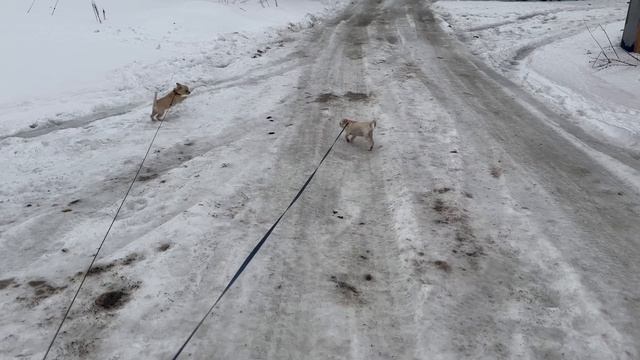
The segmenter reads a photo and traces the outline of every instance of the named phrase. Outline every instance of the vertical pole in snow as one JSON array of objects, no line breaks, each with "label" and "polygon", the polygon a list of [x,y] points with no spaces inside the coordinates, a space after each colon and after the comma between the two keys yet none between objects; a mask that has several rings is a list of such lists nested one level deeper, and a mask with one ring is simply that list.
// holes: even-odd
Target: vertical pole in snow
[{"label": "vertical pole in snow", "polygon": [[621,47],[627,51],[640,52],[640,0],[630,0],[621,43]]}]

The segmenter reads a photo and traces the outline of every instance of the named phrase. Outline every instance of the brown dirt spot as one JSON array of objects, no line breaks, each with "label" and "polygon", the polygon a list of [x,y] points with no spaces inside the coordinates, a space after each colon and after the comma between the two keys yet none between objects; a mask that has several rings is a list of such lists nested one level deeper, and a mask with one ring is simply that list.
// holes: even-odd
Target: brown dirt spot
[{"label": "brown dirt spot", "polygon": [[125,257],[124,259],[120,260],[120,264],[125,266],[129,265],[138,260],[141,258],[139,254],[135,253],[132,253]]},{"label": "brown dirt spot", "polygon": [[70,212],[73,210],[69,208],[66,208],[62,210],[63,213]]},{"label": "brown dirt spot", "polygon": [[490,168],[490,174],[495,178],[499,178],[502,176],[503,172],[502,168],[500,168],[500,167],[495,165]]},{"label": "brown dirt spot", "polygon": [[90,358],[94,352],[95,346],[92,341],[84,340],[74,340],[64,345],[68,352],[76,355],[80,358]]},{"label": "brown dirt spot", "polygon": [[440,187],[442,188],[437,188],[433,190],[435,192],[441,194],[446,193],[452,190],[451,188],[447,187]]},{"label": "brown dirt spot", "polygon": [[370,274],[366,274],[365,273],[364,278],[367,281],[371,281],[373,280],[373,276]]},{"label": "brown dirt spot", "polygon": [[149,173],[151,174],[146,174],[138,176],[137,181],[143,182],[151,180],[158,177],[158,174],[156,173]]},{"label": "brown dirt spot", "polygon": [[344,94],[344,98],[345,98],[349,101],[367,101],[370,97],[370,95],[364,93],[354,92],[349,91]]},{"label": "brown dirt spot", "polygon": [[74,200],[68,203],[68,206],[71,206],[76,204],[80,202],[82,200],[78,199],[75,199],[77,200]]},{"label": "brown dirt spot", "polygon": [[325,103],[339,99],[339,96],[336,95],[332,93],[323,93],[317,96],[315,102],[324,103]]},{"label": "brown dirt spot", "polygon": [[14,284],[15,282],[14,278],[9,278],[1,280],[0,281],[0,290],[7,288],[10,285]]},{"label": "brown dirt spot", "polygon": [[463,222],[464,223],[467,219],[466,214],[455,206],[451,206],[447,204],[441,199],[436,199],[432,208],[443,217],[436,220],[436,223],[445,224],[450,224]]},{"label": "brown dirt spot", "polygon": [[108,271],[112,269],[118,265],[123,266],[127,266],[143,258],[137,253],[133,253],[128,255],[124,258],[116,260],[110,263],[104,264],[100,264],[92,266],[88,273],[89,276],[94,275],[100,274]]},{"label": "brown dirt spot", "polygon": [[471,228],[468,224],[463,224],[460,228],[456,230],[455,236],[456,242],[455,248],[453,252],[459,255],[464,255],[470,258],[476,258],[480,256],[485,254],[482,244],[479,244]]},{"label": "brown dirt spot", "polygon": [[340,280],[335,276],[331,276],[330,279],[335,285],[339,292],[345,300],[349,303],[363,303],[360,291],[353,285],[345,281]]},{"label": "brown dirt spot", "polygon": [[450,272],[451,271],[451,267],[448,262],[441,260],[437,260],[433,262],[436,267],[441,270],[446,272]]},{"label": "brown dirt spot", "polygon": [[112,310],[120,308],[130,299],[130,295],[124,290],[118,290],[114,291],[109,291],[102,294],[97,297],[94,301],[95,305],[104,310]]},{"label": "brown dirt spot", "polygon": [[36,304],[40,301],[60,292],[68,286],[55,287],[49,284],[43,280],[33,280],[26,283],[34,289],[34,294],[33,303]]},{"label": "brown dirt spot", "polygon": [[161,244],[157,249],[158,251],[163,252],[169,249],[171,245],[168,243],[163,243],[165,244]]},{"label": "brown dirt spot", "polygon": [[89,276],[94,275],[100,274],[109,270],[113,268],[116,264],[114,263],[110,263],[108,264],[104,264],[96,265],[92,266],[88,273]]},{"label": "brown dirt spot", "polygon": [[440,199],[436,199],[433,208],[436,212],[441,213],[444,211],[445,207],[445,206],[444,202]]}]

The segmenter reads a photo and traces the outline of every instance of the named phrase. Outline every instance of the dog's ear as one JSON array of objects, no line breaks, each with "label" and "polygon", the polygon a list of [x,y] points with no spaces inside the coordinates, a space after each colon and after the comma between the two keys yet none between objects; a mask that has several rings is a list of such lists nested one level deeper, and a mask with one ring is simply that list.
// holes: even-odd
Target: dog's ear
[{"label": "dog's ear", "polygon": [[176,83],[177,88],[178,87],[182,87],[183,85],[177,82]]}]

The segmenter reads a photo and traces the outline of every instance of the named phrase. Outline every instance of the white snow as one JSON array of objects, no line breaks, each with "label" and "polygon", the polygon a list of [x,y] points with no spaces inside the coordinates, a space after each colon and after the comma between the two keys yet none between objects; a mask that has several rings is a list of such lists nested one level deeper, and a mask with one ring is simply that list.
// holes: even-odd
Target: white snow
[{"label": "white snow", "polygon": [[[640,91],[640,72],[637,67],[625,66],[619,63],[606,67],[594,67],[591,62],[601,50],[587,30],[587,26],[601,45],[608,48],[610,43],[599,25],[605,28],[621,60],[640,66],[640,62],[627,55],[619,46],[627,8],[627,1],[615,1],[521,2],[474,1],[439,1],[433,6],[444,21],[442,26],[460,38],[470,49],[472,53],[479,56],[495,69],[521,84],[525,88],[570,115],[575,124],[595,137],[638,151],[640,147],[640,103],[637,98]],[[614,52],[608,49],[607,54],[614,58]]]},{"label": "white snow", "polygon": [[[8,0],[0,3],[0,30],[3,34],[0,74],[7,88],[0,95],[0,168],[2,172],[0,192],[0,280],[2,311],[0,315],[0,358],[41,358],[81,278],[76,273],[86,270],[158,126],[149,119],[154,91],[169,92],[176,81],[193,87],[188,106],[172,109],[146,163],[95,265],[120,266],[131,255],[128,273],[111,273],[105,281],[89,277],[70,315],[88,328],[82,331],[95,337],[110,316],[96,313],[92,297],[107,290],[140,288],[137,296],[144,300],[125,311],[110,339],[100,351],[81,341],[60,349],[55,345],[52,358],[87,357],[89,352],[132,359],[142,354],[173,354],[180,337],[189,332],[195,319],[193,314],[207,307],[210,300],[202,291],[213,294],[231,274],[225,273],[208,274],[207,268],[195,269],[192,263],[229,262],[228,269],[235,268],[272,217],[242,213],[271,165],[270,153],[278,144],[263,136],[268,127],[286,133],[288,123],[266,121],[259,109],[273,109],[301,72],[291,64],[292,41],[317,21],[316,17],[335,12],[341,1],[281,0],[263,8],[257,0],[243,2],[130,0],[97,1],[106,11],[106,21],[98,25],[88,2],[61,0],[54,16],[49,15],[54,1],[38,0],[27,15],[28,1]],[[136,319],[147,319],[145,326],[157,324],[157,314],[175,303],[178,310],[169,324],[176,333],[174,343],[163,341],[167,333],[158,332],[158,339],[130,339],[141,327]],[[219,233],[236,246],[217,249],[214,240]],[[182,288],[178,299],[167,293],[173,288]],[[150,352],[149,343],[164,344]],[[174,121],[183,117],[194,118],[188,122]]]},{"label": "white snow", "polygon": [[203,73],[199,67],[204,61],[214,69],[224,68],[240,55],[257,49],[248,49],[253,44],[274,37],[270,27],[311,22],[314,16],[332,7],[337,1],[279,1],[279,6],[262,7],[258,1],[233,2],[228,5],[216,0],[203,1],[129,0],[98,1],[98,6],[105,9],[106,20],[100,25],[93,14],[89,1],[60,1],[55,13],[51,15],[53,0],[37,0],[30,13],[26,14],[29,3],[21,0],[7,0],[2,3],[0,14],[0,32],[12,35],[3,37],[3,56],[0,75],[9,88],[0,95],[0,106],[3,110],[0,120],[0,133],[5,134],[27,129],[30,124],[39,126],[66,121],[71,118],[110,106],[150,101],[155,90],[164,92],[173,82],[180,81],[191,84],[215,80],[217,73]]}]

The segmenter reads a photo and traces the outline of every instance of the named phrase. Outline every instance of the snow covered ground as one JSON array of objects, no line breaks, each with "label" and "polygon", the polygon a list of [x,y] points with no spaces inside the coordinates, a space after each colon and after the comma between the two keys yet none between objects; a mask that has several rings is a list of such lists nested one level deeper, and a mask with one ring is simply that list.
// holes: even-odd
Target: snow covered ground
[{"label": "snow covered ground", "polygon": [[[0,201],[0,358],[40,359],[80,280],[77,273],[85,270],[140,163],[157,125],[149,120],[154,90],[166,94],[177,81],[193,88],[189,106],[173,109],[96,265],[98,277],[106,269],[108,276],[93,284],[90,277],[83,292],[91,293],[98,288],[129,291],[140,286],[138,279],[146,278],[140,297],[164,299],[131,308],[134,320],[160,310],[175,301],[191,312],[191,305],[161,294],[177,279],[190,279],[197,288],[202,280],[220,286],[228,274],[207,278],[206,270],[190,271],[191,257],[207,260],[199,242],[222,230],[232,242],[239,237],[251,244],[263,228],[258,222],[246,228],[246,220],[235,218],[252,192],[246,189],[237,198],[234,191],[259,181],[268,165],[270,139],[252,133],[266,134],[270,130],[285,131],[292,123],[268,122],[260,111],[280,102],[301,71],[293,66],[291,43],[316,22],[316,17],[336,12],[341,1],[279,0],[278,7],[262,7],[258,1],[137,1],[121,0],[97,3],[105,8],[106,20],[98,25],[88,2],[60,1],[54,16],[49,15],[54,1],[38,0],[29,14],[27,1],[10,0],[0,3],[0,30],[4,33],[0,75],[8,86],[0,96],[0,164],[1,174]],[[100,358],[88,342],[72,342],[54,351],[54,358]],[[93,300],[81,296],[72,317],[94,317],[100,323],[112,315],[100,313]],[[116,339],[98,353],[131,358],[148,350],[120,348]],[[177,242],[182,248],[176,264],[161,254],[172,253]],[[125,321],[127,330],[115,335],[128,338],[138,325]],[[116,268],[138,264],[136,275],[123,273]],[[166,354],[177,350],[175,342],[155,351]],[[235,154],[243,148],[251,161],[240,160]],[[149,183],[166,188],[149,195]],[[192,122],[170,122],[180,117],[194,117]],[[191,322],[176,335],[176,343],[191,326]],[[230,261],[245,255],[241,252],[230,254]],[[136,344],[148,344],[149,340],[136,339]],[[216,172],[213,179],[201,170]],[[171,171],[173,180],[162,177]],[[266,85],[261,80],[274,78]]]},{"label": "snow covered ground", "polygon": [[[612,142],[636,152],[640,151],[640,103],[637,99],[640,92],[640,72],[637,67],[624,66],[618,63],[604,68],[593,67],[592,62],[601,50],[587,30],[589,26],[600,45],[610,47],[605,33],[598,26],[603,25],[611,39],[621,60],[640,66],[640,62],[627,55],[619,46],[628,3],[624,0],[606,1],[530,2],[465,1],[438,1],[433,7],[444,20],[443,26],[467,45],[473,54],[478,55],[495,69],[516,81],[531,92],[543,98],[562,112],[568,113],[567,119],[590,134],[604,141]],[[607,55],[614,57],[613,51],[609,50]]]},{"label": "snow covered ground", "polygon": [[279,6],[262,7],[258,1],[232,1],[226,6],[223,1],[182,1],[122,0],[98,2],[99,9],[105,9],[106,20],[99,24],[92,12],[90,1],[60,1],[53,17],[51,13],[54,0],[36,0],[30,13],[26,14],[29,3],[21,0],[4,0],[0,13],[0,32],[12,35],[3,37],[3,57],[0,75],[11,87],[0,95],[0,107],[4,110],[0,120],[0,133],[5,135],[32,128],[39,129],[55,126],[82,116],[112,111],[123,111],[150,101],[154,91],[164,92],[175,81],[198,85],[214,82],[223,74],[229,74],[227,66],[256,53],[256,44],[274,39],[277,35],[270,27],[279,27],[307,25],[313,21],[313,14],[318,15],[335,6],[336,1],[279,1]]},{"label": "snow covered ground", "polygon": [[[567,141],[562,130],[548,124],[559,117],[535,97],[474,59],[454,37],[473,43],[493,39],[470,49],[533,93],[553,79],[552,91],[581,90],[571,77],[545,78],[544,57],[534,74],[534,57],[549,51],[550,35],[581,36],[582,16],[619,21],[622,2],[502,3],[482,2],[436,3],[441,15],[455,25],[444,34],[425,0],[279,1],[279,8],[264,8],[256,1],[112,1],[105,3],[106,23],[96,24],[89,5],[60,0],[55,16],[48,15],[55,0],[37,0],[29,16],[24,1],[6,0],[0,6],[0,21],[9,52],[0,59],[2,75],[15,90],[0,93],[0,358],[40,360],[133,177],[158,126],[148,119],[153,91],[166,92],[177,80],[195,88],[191,97],[171,111],[53,347],[49,359],[106,359],[171,358],[245,257],[297,192],[339,131],[337,124],[341,116],[378,120],[375,149],[369,153],[362,142],[339,141],[308,188],[243,275],[187,347],[181,358],[212,359],[422,359],[428,354],[435,359],[638,359],[640,334],[639,191],[620,180],[576,142]],[[604,144],[597,156],[616,155],[633,170],[640,168],[639,159]],[[560,102],[542,96],[591,134],[595,131]],[[632,147],[634,142],[607,129],[598,135]],[[618,66],[589,75],[617,74],[616,83],[631,76]],[[588,55],[584,65],[571,56],[585,74],[589,72]],[[563,92],[570,104],[586,105]]]}]

